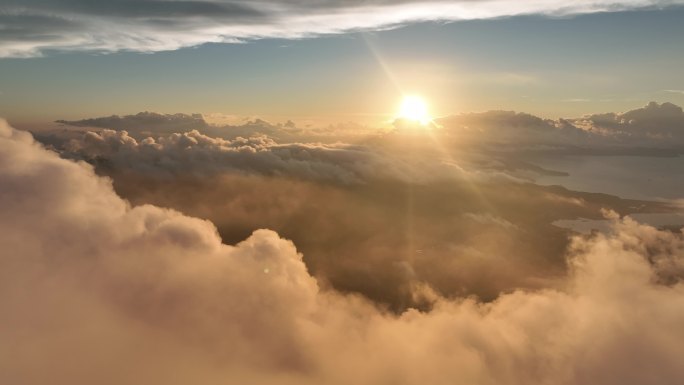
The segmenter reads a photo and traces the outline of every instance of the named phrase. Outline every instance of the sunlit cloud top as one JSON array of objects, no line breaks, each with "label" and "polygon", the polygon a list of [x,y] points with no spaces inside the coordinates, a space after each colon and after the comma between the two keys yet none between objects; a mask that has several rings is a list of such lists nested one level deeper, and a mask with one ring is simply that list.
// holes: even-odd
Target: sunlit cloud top
[{"label": "sunlit cloud top", "polygon": [[569,2],[556,0],[500,0],[418,1],[391,2],[383,0],[359,1],[322,0],[313,2],[293,0],[246,2],[218,0],[199,1],[147,0],[134,1],[128,0],[94,1],[78,0],[3,0],[0,6],[0,57],[24,57],[39,56],[50,50],[107,52],[126,51],[152,52],[170,50],[212,42],[234,42],[262,38],[296,38],[353,31],[390,28],[407,23],[425,21],[447,21],[483,19],[531,14],[538,14],[558,16],[668,6],[684,4],[683,0],[594,0]]}]

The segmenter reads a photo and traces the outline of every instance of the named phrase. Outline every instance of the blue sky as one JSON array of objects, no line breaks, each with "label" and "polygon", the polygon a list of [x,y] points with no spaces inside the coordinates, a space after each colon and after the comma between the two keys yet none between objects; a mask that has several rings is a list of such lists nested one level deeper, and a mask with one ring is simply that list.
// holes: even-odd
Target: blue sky
[{"label": "blue sky", "polygon": [[86,51],[59,52],[47,50],[42,57],[0,59],[0,114],[16,124],[137,112],[141,111],[218,113],[242,116],[259,116],[274,120],[313,119],[375,123],[392,116],[403,93],[419,93],[427,99],[434,115],[495,109],[524,111],[547,117],[567,117],[596,112],[621,111],[640,106],[651,100],[684,104],[684,66],[684,8],[672,7],[659,10],[641,10],[556,17],[535,15],[452,22],[421,22],[386,31],[354,32],[299,39],[260,39],[238,44],[209,44],[155,53],[126,52],[102,53]]}]

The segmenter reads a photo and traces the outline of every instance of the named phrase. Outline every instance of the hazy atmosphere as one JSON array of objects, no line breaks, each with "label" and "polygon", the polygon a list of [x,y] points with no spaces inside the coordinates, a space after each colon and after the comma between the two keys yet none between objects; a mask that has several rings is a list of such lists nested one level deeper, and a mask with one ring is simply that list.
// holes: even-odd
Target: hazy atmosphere
[{"label": "hazy atmosphere", "polygon": [[684,129],[684,1],[616,1],[334,1],[116,0],[112,1],[0,0],[0,339],[0,383],[15,384],[521,384],[680,384],[684,379]]}]

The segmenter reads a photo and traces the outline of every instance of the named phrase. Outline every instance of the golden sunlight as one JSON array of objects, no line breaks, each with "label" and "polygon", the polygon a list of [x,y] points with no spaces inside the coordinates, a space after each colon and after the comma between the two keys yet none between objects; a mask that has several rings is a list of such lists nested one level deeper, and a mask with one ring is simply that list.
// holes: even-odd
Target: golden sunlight
[{"label": "golden sunlight", "polygon": [[421,125],[425,125],[429,123],[431,119],[428,112],[427,104],[422,97],[414,95],[406,95],[401,104],[398,117],[404,119],[411,121],[420,123]]}]

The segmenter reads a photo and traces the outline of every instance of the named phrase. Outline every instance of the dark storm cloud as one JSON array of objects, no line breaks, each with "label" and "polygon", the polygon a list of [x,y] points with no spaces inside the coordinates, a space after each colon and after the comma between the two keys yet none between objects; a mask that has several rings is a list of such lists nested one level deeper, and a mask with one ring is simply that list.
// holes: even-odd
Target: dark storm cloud
[{"label": "dark storm cloud", "polygon": [[[91,166],[62,159],[35,143],[29,135],[0,124],[0,308],[0,383],[31,385],[89,383],[107,385],[144,382],[148,384],[231,383],[288,384],[524,384],[678,384],[684,376],[681,358],[684,353],[684,287],[682,283],[684,236],[614,217],[610,234],[574,239],[568,257],[570,273],[558,288],[502,294],[490,304],[471,299],[441,297],[425,286],[415,290],[435,303],[431,311],[408,310],[400,315],[384,312],[361,298],[321,289],[293,244],[272,231],[258,230],[234,246],[222,244],[215,227],[209,222],[150,205],[132,206],[115,194],[109,180],[96,176]],[[510,227],[506,222],[475,215],[468,220]]]},{"label": "dark storm cloud", "polygon": [[[175,49],[210,42],[229,42],[258,38],[299,38],[312,35],[385,28],[412,22],[481,19],[529,14],[565,15],[673,5],[681,1],[641,0],[616,1],[602,0],[574,2],[548,1],[465,0],[457,1],[411,1],[393,2],[381,0],[373,1],[293,1],[277,0],[253,2],[241,1],[211,1],[127,0],[99,1],[73,0],[3,0],[0,4],[0,12],[4,17],[0,30],[12,30],[12,26],[21,23],[23,34],[0,34],[0,57],[35,56],[52,49],[112,52],[122,50],[150,52]],[[77,23],[78,28],[62,28],[59,20]],[[39,20],[51,20],[45,24]]]}]

